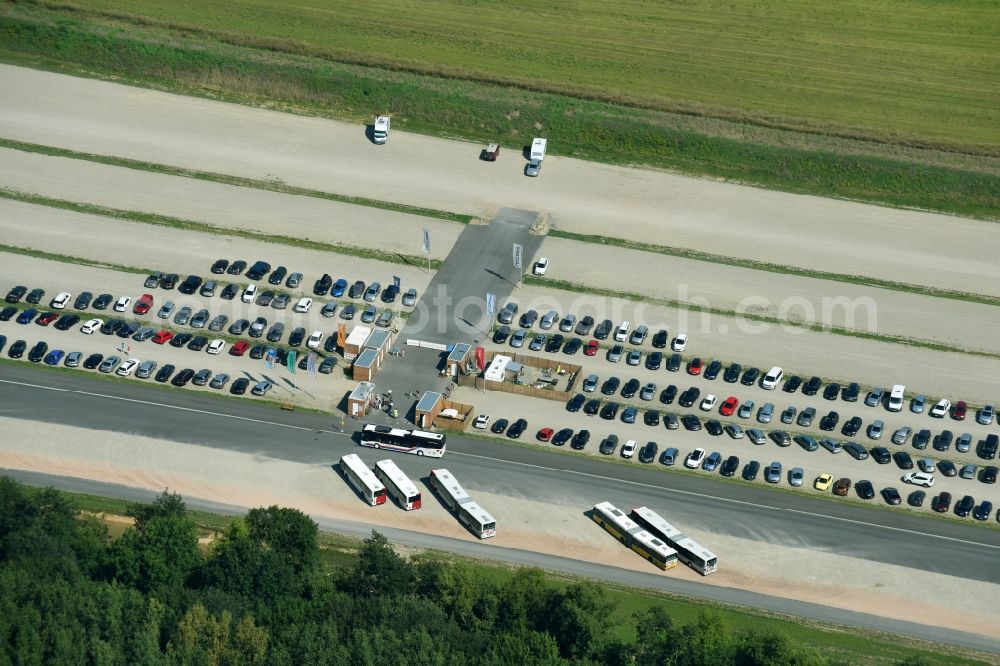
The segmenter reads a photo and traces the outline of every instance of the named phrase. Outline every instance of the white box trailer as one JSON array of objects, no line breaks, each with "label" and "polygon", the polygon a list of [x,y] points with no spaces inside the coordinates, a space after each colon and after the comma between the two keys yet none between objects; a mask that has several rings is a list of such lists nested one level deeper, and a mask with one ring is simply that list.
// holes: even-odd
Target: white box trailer
[{"label": "white box trailer", "polygon": [[541,162],[544,158],[547,145],[547,139],[543,138],[534,138],[531,146],[530,157],[531,161]]}]

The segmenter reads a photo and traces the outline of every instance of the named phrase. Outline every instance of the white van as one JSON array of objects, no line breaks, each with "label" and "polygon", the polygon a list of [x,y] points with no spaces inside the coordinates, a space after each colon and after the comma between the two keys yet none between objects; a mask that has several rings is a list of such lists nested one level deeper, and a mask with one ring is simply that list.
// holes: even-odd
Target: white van
[{"label": "white van", "polygon": [[614,336],[615,341],[620,342],[625,342],[629,333],[631,326],[629,321],[625,320],[619,326],[616,330]]},{"label": "white van", "polygon": [[761,387],[767,390],[774,390],[781,381],[783,377],[783,372],[782,368],[775,366],[770,369],[764,376],[761,381]]},{"label": "white van", "polygon": [[378,116],[375,121],[373,132],[373,141],[377,144],[385,144],[387,140],[390,127],[390,116]]},{"label": "white van", "polygon": [[888,406],[889,411],[897,412],[902,411],[905,391],[905,385],[894,385],[891,390]]}]

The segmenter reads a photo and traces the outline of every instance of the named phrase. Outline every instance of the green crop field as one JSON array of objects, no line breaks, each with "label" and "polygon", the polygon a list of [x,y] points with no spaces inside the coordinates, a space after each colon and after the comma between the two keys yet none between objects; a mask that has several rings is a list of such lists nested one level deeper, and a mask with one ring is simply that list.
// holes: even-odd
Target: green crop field
[{"label": "green crop field", "polygon": [[776,126],[1000,155],[1000,12],[994,0],[888,0],[874,3],[869,0],[759,0],[750,4],[722,0],[563,0],[554,2],[475,0],[382,0],[376,3],[353,0],[173,0],[164,3],[141,0],[73,0],[69,5],[206,30],[216,36],[228,35],[243,43],[458,78],[511,83],[535,89],[662,110],[687,112]]}]

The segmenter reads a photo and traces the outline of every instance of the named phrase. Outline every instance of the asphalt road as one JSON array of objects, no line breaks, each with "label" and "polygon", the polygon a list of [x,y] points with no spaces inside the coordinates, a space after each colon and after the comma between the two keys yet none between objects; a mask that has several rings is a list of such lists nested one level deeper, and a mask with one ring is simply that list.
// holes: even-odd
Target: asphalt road
[{"label": "asphalt road", "polygon": [[[898,512],[880,511],[794,494],[714,480],[573,456],[556,456],[550,451],[450,436],[447,466],[470,488],[579,508],[582,513],[603,499],[625,507],[647,504],[677,517],[680,524],[733,536],[822,551],[987,582],[1000,583],[1000,568],[996,564],[1000,548],[1000,532],[947,521],[931,520]],[[5,365],[0,383],[0,415],[155,437],[311,464],[334,463],[343,453],[357,450],[349,436],[338,433],[332,417],[312,413],[269,411],[259,406],[221,400],[208,404],[203,397],[153,386],[104,382],[79,374],[37,372],[35,368]],[[441,462],[406,456],[406,467],[422,477]],[[54,408],[53,390],[58,392],[58,408]],[[178,428],[178,410],[183,410],[182,426]]]}]

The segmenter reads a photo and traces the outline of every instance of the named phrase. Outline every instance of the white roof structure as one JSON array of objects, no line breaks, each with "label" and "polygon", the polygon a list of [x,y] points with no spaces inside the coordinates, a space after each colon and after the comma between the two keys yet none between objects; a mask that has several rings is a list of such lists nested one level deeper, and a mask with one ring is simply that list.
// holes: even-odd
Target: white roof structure
[{"label": "white roof structure", "polygon": [[503,382],[507,366],[513,361],[512,357],[503,355],[496,355],[493,359],[489,366],[484,373],[484,379],[488,381]]},{"label": "white roof structure", "polygon": [[354,327],[348,335],[345,341],[346,345],[352,345],[360,348],[372,333],[372,329],[368,327],[359,325]]}]

